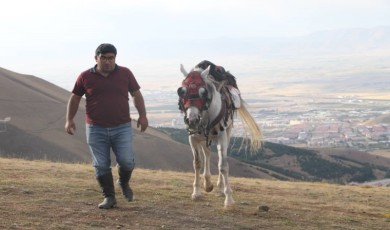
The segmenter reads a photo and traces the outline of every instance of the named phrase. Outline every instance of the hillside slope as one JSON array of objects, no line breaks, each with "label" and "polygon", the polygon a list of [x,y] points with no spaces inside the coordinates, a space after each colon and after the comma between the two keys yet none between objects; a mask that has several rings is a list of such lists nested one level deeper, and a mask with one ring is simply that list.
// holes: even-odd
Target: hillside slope
[{"label": "hillside slope", "polygon": [[[366,187],[332,185],[324,183],[288,182],[230,177],[236,205],[234,209],[224,210],[223,205],[223,197],[219,197],[212,193],[204,194],[204,198],[196,203],[190,200],[192,190],[193,174],[168,171],[136,169],[131,183],[135,196],[135,202],[128,203],[119,194],[119,190],[116,186],[118,207],[110,210],[101,210],[96,207],[102,199],[90,165],[57,163],[45,161],[28,161],[17,159],[0,158],[0,229],[143,229],[265,229],[353,229],[357,230],[376,229],[388,229],[390,220],[390,205],[389,201],[389,187]],[[212,176],[213,183],[217,180],[216,176]]]},{"label": "hillside slope", "polygon": [[[249,165],[253,168],[266,174],[272,178],[287,180],[320,181],[324,180],[338,183],[361,182],[386,178],[390,177],[390,159],[385,157],[377,156],[351,149],[337,149],[333,148],[327,149],[312,149],[298,148],[285,145],[268,142],[264,142],[263,148],[254,154],[250,154],[243,148],[241,148],[242,138],[237,137],[233,139],[229,148],[229,156]],[[183,143],[188,144],[188,140],[184,138],[186,131],[181,129],[169,128],[159,128],[176,140]]]},{"label": "hillside slope", "polygon": [[[0,121],[6,117],[11,117],[11,121],[6,123],[6,132],[0,132],[0,156],[8,156],[26,159],[45,159],[53,161],[90,163],[90,155],[85,139],[84,110],[84,102],[83,100],[76,117],[77,131],[75,136],[67,135],[64,131],[66,105],[70,92],[34,76],[19,74],[0,68]],[[348,150],[344,150],[340,153],[326,154],[269,143],[266,143],[264,149],[254,157],[250,159],[235,146],[231,148],[229,160],[230,172],[231,176],[289,180],[300,180],[317,181],[324,180],[336,182],[362,182],[368,180],[382,179],[390,174],[390,159],[368,155],[364,157],[361,153],[352,153]],[[179,130],[175,137],[150,127],[146,133],[140,133],[138,129],[134,129],[134,145],[137,167],[149,169],[156,169],[192,172],[193,157],[189,145],[182,140],[188,141],[186,130]],[[217,174],[217,154],[212,154],[211,173]],[[179,136],[181,143],[172,140]]]},{"label": "hillside slope", "polygon": [[[0,68],[0,120],[10,116],[12,121],[5,123],[0,123],[0,130],[4,130],[6,124],[6,132],[0,132],[0,156],[9,156],[27,159],[45,159],[53,161],[90,163],[90,154],[86,144],[84,115],[85,111],[83,99],[75,119],[77,127],[76,134],[72,136],[65,133],[64,128],[66,107],[70,92],[34,76],[20,74]],[[189,146],[175,142],[168,136],[150,127],[145,133],[141,133],[138,129],[134,128],[134,147],[137,167],[153,169],[184,171],[193,171],[193,163],[192,153]],[[265,174],[253,169],[233,158],[229,159],[231,170],[231,175],[246,177],[269,177]],[[213,160],[212,172],[217,173],[217,161]],[[133,127],[137,126],[133,122]]]}]

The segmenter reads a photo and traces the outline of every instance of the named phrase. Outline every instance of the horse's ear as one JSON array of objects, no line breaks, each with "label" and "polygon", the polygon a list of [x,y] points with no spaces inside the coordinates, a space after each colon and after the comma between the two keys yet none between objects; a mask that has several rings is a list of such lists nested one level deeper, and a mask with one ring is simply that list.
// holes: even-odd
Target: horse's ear
[{"label": "horse's ear", "polygon": [[184,77],[187,77],[188,73],[185,69],[183,65],[181,63],[180,67],[180,71],[183,73]]},{"label": "horse's ear", "polygon": [[206,84],[207,91],[211,93],[210,95],[212,95],[215,90],[215,88],[213,84],[210,84],[210,79],[208,77],[210,69],[210,66],[208,66],[205,70],[201,72],[201,77]]},{"label": "horse's ear", "polygon": [[208,66],[203,72],[202,70],[201,76],[204,81],[206,80],[209,74],[210,68],[210,66]]}]

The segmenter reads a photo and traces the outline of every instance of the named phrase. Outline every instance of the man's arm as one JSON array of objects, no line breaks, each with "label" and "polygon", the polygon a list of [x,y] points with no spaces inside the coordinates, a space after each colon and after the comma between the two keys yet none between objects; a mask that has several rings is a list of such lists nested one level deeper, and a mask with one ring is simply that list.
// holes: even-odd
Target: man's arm
[{"label": "man's arm", "polygon": [[69,134],[73,135],[76,129],[76,128],[74,120],[73,120],[77,112],[81,98],[80,96],[73,94],[72,94],[69,99],[67,107],[66,116],[65,131]]},{"label": "man's arm", "polygon": [[141,127],[141,132],[143,132],[147,129],[148,125],[148,118],[147,120],[145,105],[143,97],[140,91],[138,90],[136,91],[131,93],[131,97],[132,95],[134,105],[138,112],[139,116],[137,123],[137,128],[140,127]]}]

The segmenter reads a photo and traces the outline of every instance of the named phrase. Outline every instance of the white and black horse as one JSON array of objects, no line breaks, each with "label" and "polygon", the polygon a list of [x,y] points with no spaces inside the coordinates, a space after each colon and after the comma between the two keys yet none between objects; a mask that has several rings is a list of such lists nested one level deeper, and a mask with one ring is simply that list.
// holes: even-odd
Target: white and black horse
[{"label": "white and black horse", "polygon": [[200,68],[194,68],[188,73],[181,64],[181,72],[184,74],[185,78],[178,90],[180,110],[186,114],[184,118],[189,135],[189,141],[193,154],[194,159],[193,164],[195,172],[195,177],[193,187],[192,199],[196,200],[201,197],[200,180],[200,172],[203,164],[204,188],[207,193],[213,191],[213,185],[211,181],[210,164],[210,146],[211,142],[215,142],[218,152],[219,160],[218,164],[219,174],[217,183],[218,193],[225,196],[224,207],[230,207],[234,205],[234,200],[232,196],[232,190],[230,186],[228,178],[229,172],[229,167],[227,159],[227,153],[235,114],[238,112],[239,117],[249,134],[249,138],[252,151],[256,151],[261,148],[261,140],[262,136],[261,131],[255,121],[246,108],[244,102],[241,98],[240,108],[234,108],[228,88],[225,82],[216,81],[209,73],[210,67],[204,70]]}]

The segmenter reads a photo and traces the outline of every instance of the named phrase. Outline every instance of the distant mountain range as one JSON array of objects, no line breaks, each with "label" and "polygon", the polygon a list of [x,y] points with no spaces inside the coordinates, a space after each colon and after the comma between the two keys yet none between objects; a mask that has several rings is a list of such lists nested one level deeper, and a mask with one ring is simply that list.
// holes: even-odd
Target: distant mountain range
[{"label": "distant mountain range", "polygon": [[[86,144],[84,116],[85,110],[83,100],[76,117],[77,131],[73,137],[65,133],[64,128],[66,107],[70,92],[37,77],[29,75],[23,75],[0,68],[0,157],[13,157],[27,159],[43,159],[64,162],[90,162],[90,154]],[[266,142],[264,149],[256,155],[249,157],[237,147],[233,146],[229,159],[231,176],[292,180],[327,180],[337,182],[347,182],[351,180],[382,179],[389,173],[390,159],[347,150],[339,152],[328,150],[333,154],[326,154],[317,151],[295,148]],[[158,130],[151,127],[144,133],[140,133],[136,128],[134,134],[134,144],[137,166],[142,168],[192,172],[193,157],[190,148],[186,142],[187,136],[185,130]],[[213,153],[212,162],[212,173],[217,174],[217,156]],[[10,121],[4,121],[7,117]]]},{"label": "distant mountain range", "polygon": [[354,28],[334,30],[322,31],[303,36],[289,37],[271,37],[249,38],[237,38],[232,30],[232,37],[224,37],[213,39],[173,40],[155,40],[143,41],[135,44],[134,48],[136,53],[140,55],[148,55],[148,53],[161,54],[161,57],[175,57],[212,56],[218,56],[225,55],[229,56],[240,55],[258,55],[264,57],[272,57],[285,56],[290,57],[306,55],[316,56],[325,55],[356,54],[377,52],[390,54],[390,26],[382,26],[384,27],[366,28]]}]

